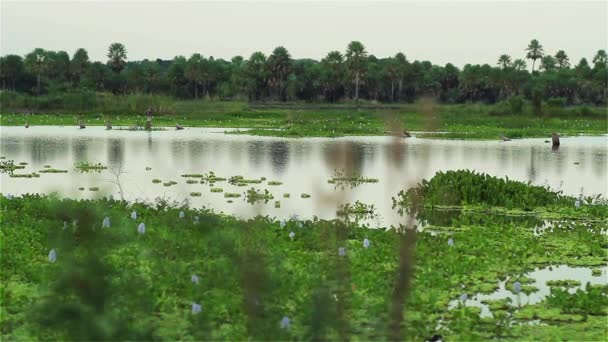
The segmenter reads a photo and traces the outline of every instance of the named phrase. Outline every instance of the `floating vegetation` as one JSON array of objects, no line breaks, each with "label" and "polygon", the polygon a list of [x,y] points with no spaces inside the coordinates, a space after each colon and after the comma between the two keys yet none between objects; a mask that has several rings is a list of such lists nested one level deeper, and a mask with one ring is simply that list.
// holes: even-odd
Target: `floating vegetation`
[{"label": "floating vegetation", "polygon": [[99,187],[91,187],[87,190],[92,191],[99,191]]},{"label": "floating vegetation", "polygon": [[88,162],[76,162],[75,165],[75,170],[78,172],[84,172],[82,173],[89,172],[100,172],[108,168],[100,163],[93,164]]},{"label": "floating vegetation", "polygon": [[195,197],[200,197],[202,196],[201,192],[192,192],[191,191],[190,196]]},{"label": "floating vegetation", "polygon": [[201,183],[206,182],[210,183],[211,184],[217,182],[226,181],[226,178],[216,176],[213,171],[210,171],[210,172],[204,175],[202,180]]},{"label": "floating vegetation", "polygon": [[283,183],[279,181],[270,181],[269,180],[268,185],[275,186],[282,185]]},{"label": "floating vegetation", "polygon": [[356,173],[348,174],[344,171],[336,170],[333,176],[327,182],[331,184],[334,184],[336,188],[340,188],[343,189],[347,187],[354,188],[362,184],[367,183],[377,183],[379,179],[373,178],[369,178],[363,177]]},{"label": "floating vegetation", "polygon": [[201,178],[204,176],[201,174],[182,174],[181,177],[190,178]]},{"label": "floating vegetation", "polygon": [[146,167],[145,170],[149,171],[153,168],[150,167]]},{"label": "floating vegetation", "polygon": [[39,171],[39,173],[68,173],[68,170],[64,170],[56,169],[48,168],[50,169],[44,169]]},{"label": "floating vegetation", "polygon": [[280,208],[281,207],[280,202],[281,201],[275,201],[274,205],[276,209],[277,208]]},{"label": "floating vegetation", "polygon": [[41,176],[37,173],[33,172],[34,173],[26,174],[19,174],[11,173],[9,176],[12,178],[38,178]]},{"label": "floating vegetation", "polygon": [[191,179],[189,179],[185,182],[188,184],[198,184],[199,182],[199,181]]},{"label": "floating vegetation", "polygon": [[339,216],[347,216],[351,215],[364,216],[374,216],[376,209],[373,205],[369,205],[361,202],[357,200],[354,204],[346,203],[341,205],[336,214]]},{"label": "floating vegetation", "polygon": [[6,159],[6,157],[4,156],[0,156],[0,159]]},{"label": "floating vegetation", "polygon": [[283,196],[283,198],[290,198],[290,193],[284,193]]},{"label": "floating vegetation", "polygon": [[593,270],[592,268],[592,276],[601,276],[602,272],[602,270],[598,268],[594,268]]},{"label": "floating vegetation", "polygon": [[158,179],[152,179],[152,183],[156,184],[161,183],[162,183],[162,180]]},{"label": "floating vegetation", "polygon": [[228,200],[225,202],[229,203],[233,203],[233,200]]},{"label": "floating vegetation", "polygon": [[581,285],[581,282],[576,280],[550,280],[546,282],[546,285],[552,287],[576,287]]},{"label": "floating vegetation", "polygon": [[265,181],[268,179],[265,177],[261,177],[261,181]]},{"label": "floating vegetation", "polygon": [[13,160],[7,160],[5,161],[0,161],[0,172],[12,172],[17,169],[24,169],[25,167],[26,166],[16,165],[15,165]]},{"label": "floating vegetation", "polygon": [[221,188],[211,188],[210,191],[214,193],[219,193],[223,192],[223,189]]},{"label": "floating vegetation", "polygon": [[78,190],[83,191],[86,189],[83,187],[79,187]]},{"label": "floating vegetation", "polygon": [[239,175],[231,177],[228,180],[229,183],[233,185],[246,184],[259,184],[263,181],[259,180],[249,179],[244,179],[244,177]]},{"label": "floating vegetation", "polygon": [[310,198],[311,196],[311,195],[306,193],[302,193],[301,196],[301,198]]},{"label": "floating vegetation", "polygon": [[177,184],[178,183],[174,181],[171,181],[163,183],[164,186],[167,187],[172,186]]},{"label": "floating vegetation", "polygon": [[224,197],[227,198],[236,198],[241,197],[241,194],[237,193],[232,193],[226,192],[225,194],[224,192]]},{"label": "floating vegetation", "polygon": [[49,165],[45,165],[42,167],[47,168],[51,168],[51,166]]},{"label": "floating vegetation", "polygon": [[250,188],[246,193],[246,198],[247,202],[253,204],[257,202],[258,201],[263,201],[266,203],[270,200],[274,199],[273,195],[266,189],[262,192],[254,189],[255,188]]},{"label": "floating vegetation", "polygon": [[26,162],[21,162],[20,161],[19,165],[25,166],[29,164]]}]

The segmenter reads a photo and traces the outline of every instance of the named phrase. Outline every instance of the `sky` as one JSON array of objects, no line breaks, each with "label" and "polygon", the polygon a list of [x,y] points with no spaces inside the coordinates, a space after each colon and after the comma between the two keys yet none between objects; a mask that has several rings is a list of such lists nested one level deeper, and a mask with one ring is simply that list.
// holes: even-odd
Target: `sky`
[{"label": "sky", "polygon": [[247,57],[256,50],[269,55],[276,46],[285,46],[294,58],[322,58],[331,50],[344,51],[349,41],[360,40],[370,53],[381,59],[402,51],[410,60],[428,60],[440,66],[450,62],[460,67],[468,63],[486,63],[495,65],[499,55],[506,53],[515,58],[525,58],[525,48],[532,38],[538,39],[548,54],[563,48],[575,63],[583,56],[590,60],[598,49],[608,49],[608,1],[527,1],[435,1],[289,1],[125,1],[18,1],[0,0],[0,54],[25,54],[37,47],[52,50],[66,50],[71,56],[77,48],[85,48],[92,60],[105,61],[108,46],[113,42],[121,42],[126,46],[129,60],[154,59],[171,59],[177,55],[189,56],[194,53],[228,59],[236,55]]}]

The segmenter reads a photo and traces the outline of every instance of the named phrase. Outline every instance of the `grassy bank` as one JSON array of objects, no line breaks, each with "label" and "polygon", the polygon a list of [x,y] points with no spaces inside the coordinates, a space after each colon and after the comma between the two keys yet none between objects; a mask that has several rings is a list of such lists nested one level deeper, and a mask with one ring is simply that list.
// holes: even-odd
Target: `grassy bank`
[{"label": "grassy bank", "polygon": [[[441,211],[431,217],[431,211],[425,211],[426,220],[432,223],[421,232],[363,228],[347,222],[315,220],[279,222],[266,217],[244,220],[187,207],[178,207],[162,202],[147,204],[102,199],[87,201],[62,200],[51,197],[27,196],[16,198],[1,197],[1,323],[3,340],[124,340],[246,340],[352,339],[357,340],[423,340],[439,333],[446,340],[556,340],[600,340],[606,336],[608,286],[588,286],[572,294],[557,287],[539,303],[527,306],[524,294],[538,291],[537,284],[525,277],[530,270],[564,265],[593,268],[596,277],[604,276],[607,259],[605,227],[582,220],[568,220],[566,214],[539,233],[545,222],[532,218],[452,210],[448,220]],[[560,209],[568,213],[576,209],[573,200],[543,189],[508,183],[502,193],[514,195],[505,201],[517,207],[528,198],[535,198],[534,207]],[[517,300],[503,299],[489,303],[493,317],[479,317],[480,309],[466,305],[478,295],[496,292],[502,280],[507,280],[508,293]],[[450,189],[459,193],[449,203],[486,205],[487,199],[475,189]],[[420,190],[433,202],[440,200],[445,177]],[[598,212],[585,206],[606,208],[604,203],[582,203],[587,216]],[[478,184],[472,188],[494,188],[498,181],[490,178],[489,184]],[[521,290],[514,288],[516,280],[522,284]],[[531,321],[539,321],[541,325],[526,325]]]},{"label": "grassy bank", "polygon": [[[87,107],[77,100],[47,98],[49,104],[43,105],[45,97],[40,98],[31,97],[12,101],[4,100],[0,125],[57,125],[74,126],[81,115],[86,125],[104,125],[107,120],[115,126],[145,126],[145,109],[151,107],[154,111],[153,126],[172,126],[178,123],[187,127],[211,127],[254,128],[245,134],[268,136],[297,137],[327,136],[332,137],[355,135],[386,135],[390,132],[417,131],[429,132],[417,136],[462,139],[497,139],[501,134],[510,138],[549,137],[553,131],[565,135],[595,135],[608,133],[608,119],[605,108],[584,106],[562,107],[545,106],[541,115],[535,115],[530,105],[525,103],[518,110],[519,114],[513,114],[513,110],[508,104],[502,103],[491,105],[476,104],[444,105],[424,103],[388,105],[364,102],[358,108],[352,103],[332,104],[280,103],[250,103],[234,101],[178,101],[167,97],[144,95],[116,96],[100,93]],[[25,110],[34,106],[27,101],[35,101],[41,108],[34,110]],[[230,133],[245,133],[236,130]],[[24,115],[31,112],[36,114]]]}]

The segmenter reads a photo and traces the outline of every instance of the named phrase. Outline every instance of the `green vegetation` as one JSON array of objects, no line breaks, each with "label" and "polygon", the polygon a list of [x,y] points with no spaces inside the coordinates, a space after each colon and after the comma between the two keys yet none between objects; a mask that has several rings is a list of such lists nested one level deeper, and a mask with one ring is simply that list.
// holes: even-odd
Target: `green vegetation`
[{"label": "green vegetation", "polygon": [[246,193],[245,196],[247,203],[255,204],[255,203],[259,201],[264,201],[262,202],[266,203],[270,200],[274,199],[273,195],[266,189],[265,188],[263,192],[257,190],[253,188],[249,188]]},{"label": "green vegetation", "polygon": [[45,168],[47,169],[40,170],[39,173],[68,173],[68,170],[55,169],[51,168]]},{"label": "green vegetation", "polygon": [[547,286],[554,287],[576,287],[581,285],[580,281],[573,280],[569,280],[565,279],[566,280],[551,280],[546,282]]},{"label": "green vegetation", "polygon": [[364,216],[374,216],[376,208],[372,205],[365,204],[357,200],[354,204],[346,203],[340,206],[337,212],[337,216],[347,216],[351,215]]},{"label": "green vegetation", "polygon": [[216,193],[220,193],[224,191],[222,188],[212,188],[211,187],[210,192]]},{"label": "green vegetation", "polygon": [[271,186],[275,186],[282,185],[283,183],[279,181],[269,181],[267,184]]},{"label": "green vegetation", "polygon": [[[163,201],[147,204],[102,199],[80,201],[33,195],[10,198],[0,197],[2,224],[0,235],[2,282],[1,320],[3,339],[12,340],[183,340],[271,340],[336,339],[346,336],[354,340],[394,339],[396,331],[401,340],[424,340],[438,333],[446,340],[552,340],[559,339],[596,340],[606,334],[608,286],[587,286],[572,294],[556,287],[540,304],[519,306],[504,299],[488,302],[495,317],[481,319],[479,308],[466,307],[466,300],[453,309],[447,304],[452,300],[495,288],[505,277],[510,291],[518,280],[523,292],[534,280],[520,275],[535,269],[540,261],[553,265],[605,265],[608,260],[603,225],[592,226],[573,221],[567,226],[555,225],[551,231],[538,236],[530,225],[504,222],[484,214],[475,214],[487,220],[484,224],[472,224],[465,218],[472,213],[461,212],[459,220],[452,220],[450,235],[395,229],[368,229],[348,222],[319,220],[278,222],[262,216],[246,220],[185,207],[174,207]],[[403,297],[393,296],[402,279],[395,277],[403,260],[413,263],[409,288]],[[403,242],[415,240],[412,260],[402,257]],[[407,298],[406,304],[396,317],[386,309]],[[541,325],[521,325],[529,320],[538,320]],[[98,322],[110,322],[101,328]],[[289,323],[280,324],[287,316]]]},{"label": "green vegetation", "polygon": [[19,165],[15,165],[13,160],[3,160],[1,161],[0,162],[0,172],[7,172],[11,173],[15,170],[20,169],[24,169],[25,167],[26,166]]},{"label": "green vegetation", "polygon": [[304,198],[309,198],[311,197],[310,194],[305,193],[301,193],[301,196],[299,197]]},{"label": "green vegetation", "polygon": [[348,186],[352,189],[362,184],[367,183],[377,183],[379,179],[373,178],[367,178],[357,174],[348,174],[344,171],[336,170],[332,178],[328,180],[328,183],[333,184],[338,188],[342,188],[343,189]]},{"label": "green vegetation", "polygon": [[94,163],[84,162],[76,162],[75,165],[75,170],[78,172],[84,173],[91,172],[100,172],[107,169],[108,168],[100,163],[92,164]]},{"label": "green vegetation", "polygon": [[34,173],[22,174],[10,173],[9,177],[10,176],[12,178],[38,178],[41,176],[37,173],[33,172]]},{"label": "green vegetation", "polygon": [[156,184],[161,183],[162,183],[162,180],[158,179],[154,178],[156,179],[152,179],[152,183]]},{"label": "green vegetation", "polygon": [[192,197],[200,197],[202,196],[201,192],[191,192],[190,195]]},{"label": "green vegetation", "polygon": [[164,181],[163,186],[168,187],[172,186],[177,184],[177,182],[173,181],[168,181],[170,182],[165,182]]},{"label": "green vegetation", "polygon": [[236,198],[241,197],[241,194],[237,193],[233,193],[225,192],[224,195],[225,198]]},{"label": "green vegetation", "polygon": [[90,186],[89,191],[99,191],[99,187],[91,187]]}]

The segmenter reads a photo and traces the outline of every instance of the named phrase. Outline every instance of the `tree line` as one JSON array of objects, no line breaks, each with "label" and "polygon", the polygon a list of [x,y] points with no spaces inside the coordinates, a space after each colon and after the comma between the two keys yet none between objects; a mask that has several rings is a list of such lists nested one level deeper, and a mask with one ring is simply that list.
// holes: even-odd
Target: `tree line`
[{"label": "tree line", "polygon": [[[549,55],[537,40],[532,40],[524,51],[525,58],[514,58],[505,54],[498,57],[496,65],[467,64],[461,70],[449,62],[444,66],[435,65],[428,61],[409,61],[403,52],[387,58],[379,58],[369,53],[361,42],[352,41],[344,52],[332,51],[319,61],[311,59],[293,59],[286,47],[278,46],[268,56],[261,52],[255,52],[247,59],[237,55],[228,61],[195,53],[189,57],[177,56],[172,60],[127,61],[127,49],[122,43],[114,43],[109,46],[106,63],[90,60],[85,49],[80,48],[71,56],[65,51],[51,51],[37,48],[23,57],[16,55],[0,56],[0,81],[2,89],[35,95],[82,91],[122,94],[142,93],[167,95],[184,99],[210,98],[233,99],[247,99],[251,101],[320,101],[335,102],[360,99],[387,102],[411,102],[422,96],[431,96],[443,103],[457,103],[474,102],[493,103],[515,97],[536,101],[557,99],[565,104],[606,104],[608,80],[607,62],[608,58],[605,50],[599,50],[589,63],[585,57],[573,65],[563,49]],[[531,61],[531,73],[527,70]]]}]

